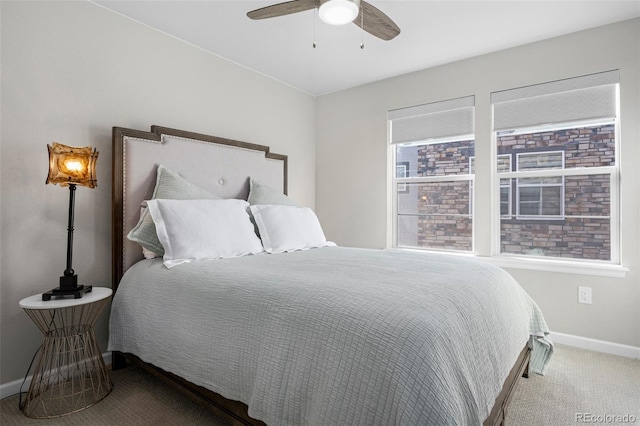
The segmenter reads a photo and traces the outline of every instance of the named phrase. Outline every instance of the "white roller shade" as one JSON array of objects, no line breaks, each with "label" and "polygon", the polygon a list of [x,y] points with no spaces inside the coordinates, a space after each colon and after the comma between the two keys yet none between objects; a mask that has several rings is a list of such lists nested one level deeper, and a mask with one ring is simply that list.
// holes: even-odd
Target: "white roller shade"
[{"label": "white roller shade", "polygon": [[391,122],[391,143],[395,144],[449,138],[459,136],[470,135],[474,133],[474,96],[461,98],[388,111],[388,118]]},{"label": "white roller shade", "polygon": [[494,116],[494,131],[505,130],[549,124],[595,119],[612,118],[616,116],[616,86],[619,81],[619,71],[615,70],[606,72],[519,88],[491,93]]}]

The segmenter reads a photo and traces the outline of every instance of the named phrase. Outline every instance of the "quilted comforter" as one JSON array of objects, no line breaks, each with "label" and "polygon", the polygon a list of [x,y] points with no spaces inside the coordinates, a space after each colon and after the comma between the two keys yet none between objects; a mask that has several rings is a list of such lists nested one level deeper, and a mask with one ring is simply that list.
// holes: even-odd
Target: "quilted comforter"
[{"label": "quilted comforter", "polygon": [[273,426],[298,425],[480,425],[488,415],[509,372],[526,342],[534,346],[530,371],[542,374],[552,350],[546,325],[538,307],[508,273],[478,260],[446,255],[334,247],[287,253],[201,261],[166,270],[161,259],[141,260],[127,271],[112,302],[109,349],[134,354],[143,360],[229,398],[247,403],[251,416]]}]

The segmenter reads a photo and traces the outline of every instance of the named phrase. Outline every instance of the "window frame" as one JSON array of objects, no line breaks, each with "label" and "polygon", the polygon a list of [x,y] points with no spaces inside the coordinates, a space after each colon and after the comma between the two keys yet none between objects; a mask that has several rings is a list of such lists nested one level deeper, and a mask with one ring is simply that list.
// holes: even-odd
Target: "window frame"
[{"label": "window frame", "polygon": [[[469,217],[475,222],[479,220],[487,221],[490,226],[479,228],[472,224],[472,252],[446,251],[448,255],[471,257],[507,268],[578,274],[609,277],[624,277],[630,269],[621,265],[621,171],[620,90],[619,69],[602,72],[519,87],[490,91],[489,102],[476,105],[472,102],[474,109],[472,125],[475,132],[475,110],[480,107],[482,117],[491,117],[486,127],[481,125],[482,133],[477,138],[473,134],[474,148],[489,149],[483,156],[484,160],[482,170],[482,212],[477,212],[477,188],[475,172],[468,177],[451,175],[420,179],[445,181],[470,180]],[[542,177],[557,176],[566,181],[565,176],[594,175],[609,175],[609,189],[610,261],[501,253],[501,220],[511,220],[516,224],[514,178]],[[614,166],[601,166],[578,169],[570,169],[535,171],[513,171],[514,153],[509,153],[511,166],[509,172],[499,173],[497,169],[498,147],[496,140],[499,134],[529,132],[535,127],[537,133],[565,127],[569,121],[571,128],[597,124],[598,117],[614,123],[615,141],[615,151]],[[433,105],[454,101],[449,100],[388,111],[389,157],[391,161],[388,175],[391,186],[390,197],[388,242],[393,249],[420,252],[442,251],[436,248],[398,247],[398,201],[397,182],[408,183],[395,177],[396,150],[394,145],[404,141],[396,138],[392,129],[395,125],[395,118],[409,116],[405,111],[420,114],[433,112]],[[522,103],[517,107],[521,109],[496,125],[496,104],[504,111],[505,102],[524,100],[541,93],[549,96],[534,105],[535,122],[528,119],[519,122],[509,121],[523,112]],[[548,98],[562,106],[576,103],[572,92],[576,90],[589,89],[583,93],[586,99],[606,102],[595,110],[569,108],[568,112],[559,116],[550,116],[547,112],[555,109],[546,107]],[[509,216],[501,215],[501,189],[506,187],[509,181]],[[609,85],[613,90],[614,95],[604,98],[591,89],[599,85]],[[586,110],[597,111],[594,115],[580,114]],[[490,188],[491,193],[489,205],[485,197]],[[533,124],[523,131],[528,120]],[[467,97],[473,99],[478,97],[477,93]],[[594,104],[589,102],[578,102],[578,104]],[[606,104],[614,107],[607,110]],[[582,117],[594,117],[587,120]]]},{"label": "window frame", "polygon": [[[551,183],[521,184],[521,178],[515,178],[516,196],[516,209],[515,216],[517,220],[565,220],[565,180],[563,175],[560,183]],[[521,188],[540,188],[539,207],[540,214],[536,215],[521,213]],[[557,215],[546,215],[542,214],[543,206],[543,188],[547,187],[560,187],[560,193],[559,199],[560,213]],[[524,156],[531,156],[556,153],[562,154],[561,159],[561,169],[565,169],[565,152],[562,148],[557,150],[533,151],[527,151],[515,152],[515,164],[511,165],[513,172],[523,172],[523,170],[519,170],[520,166],[520,158]],[[560,170],[558,169],[540,169],[543,170]],[[512,178],[509,182],[513,182]],[[513,210],[509,211],[513,214]]]},{"label": "window frame", "polygon": [[[393,248],[405,250],[434,251],[468,255],[474,253],[474,246],[475,234],[471,212],[471,207],[469,210],[470,214],[451,214],[446,216],[464,216],[469,217],[472,222],[471,246],[469,251],[430,247],[418,247],[401,245],[399,242],[399,217],[404,215],[399,213],[398,208],[398,194],[403,193],[399,188],[401,184],[408,189],[409,184],[434,183],[448,183],[464,181],[468,181],[470,190],[473,188],[474,174],[469,173],[465,174],[452,174],[399,178],[393,172],[391,181],[392,191],[392,231],[391,235]],[[394,169],[397,162],[397,148],[400,146],[422,146],[470,141],[472,141],[475,150],[475,135],[462,135],[455,137],[441,138],[395,144],[391,144],[391,158]],[[424,214],[419,216],[429,216],[429,214]]]}]

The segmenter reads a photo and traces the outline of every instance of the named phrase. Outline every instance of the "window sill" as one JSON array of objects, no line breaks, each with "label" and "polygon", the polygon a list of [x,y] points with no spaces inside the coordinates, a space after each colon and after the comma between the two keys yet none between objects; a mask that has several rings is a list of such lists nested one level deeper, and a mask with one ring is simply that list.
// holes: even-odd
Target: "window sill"
[{"label": "window sill", "polygon": [[574,261],[540,258],[531,258],[501,255],[497,256],[480,256],[469,253],[442,251],[436,251],[402,248],[397,248],[397,250],[418,252],[447,254],[447,255],[468,257],[491,263],[502,268],[513,269],[519,269],[550,272],[555,272],[584,275],[609,277],[618,278],[624,278],[629,270],[628,268],[620,265],[583,261]]},{"label": "window sill", "polygon": [[555,272],[575,274],[619,278],[624,278],[629,270],[629,269],[620,265],[582,261],[574,261],[550,259],[530,258],[526,258],[514,256],[494,256],[490,257],[474,256],[476,259],[485,260],[502,268],[522,269],[551,272]]}]

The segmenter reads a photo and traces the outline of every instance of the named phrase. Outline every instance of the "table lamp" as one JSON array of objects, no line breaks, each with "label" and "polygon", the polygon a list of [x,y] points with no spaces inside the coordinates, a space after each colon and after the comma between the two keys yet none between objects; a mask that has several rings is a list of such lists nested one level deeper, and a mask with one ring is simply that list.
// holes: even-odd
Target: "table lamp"
[{"label": "table lamp", "polygon": [[46,184],[51,183],[69,187],[70,194],[69,205],[67,249],[66,268],[60,279],[60,286],[42,294],[42,301],[50,300],[52,296],[62,296],[73,295],[75,299],[81,298],[83,294],[92,290],[92,286],[78,285],[78,278],[72,267],[75,191],[77,185],[94,188],[98,185],[95,173],[97,160],[99,152],[89,146],[85,147],[72,147],[54,142],[51,146],[47,144],[49,156],[49,169]]}]

